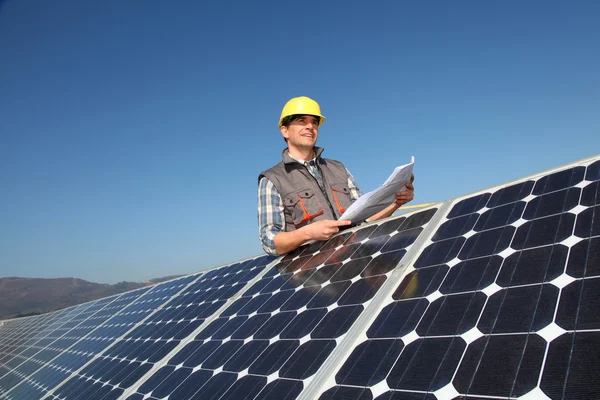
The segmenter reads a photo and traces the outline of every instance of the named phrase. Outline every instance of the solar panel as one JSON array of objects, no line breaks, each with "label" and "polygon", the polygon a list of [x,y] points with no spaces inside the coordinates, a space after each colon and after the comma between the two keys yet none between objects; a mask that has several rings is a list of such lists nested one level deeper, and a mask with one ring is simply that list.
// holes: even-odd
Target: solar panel
[{"label": "solar panel", "polygon": [[[262,256],[186,278],[189,283],[185,288],[167,296],[161,295],[157,304],[144,304],[143,320],[136,304],[132,304],[134,311],[123,316],[116,324],[120,324],[135,316],[137,325],[132,329],[110,338],[111,346],[81,369],[72,373],[67,381],[51,393],[48,398],[64,399],[77,397],[116,399],[127,389],[154,367],[154,365],[171,352],[189,335],[201,326],[207,318],[225,304],[227,300],[238,292],[251,280],[258,275],[273,258]],[[157,287],[153,292],[161,293],[163,287],[173,284],[167,283]],[[146,296],[142,301],[147,303]]]},{"label": "solar panel", "polygon": [[343,231],[326,242],[312,242],[281,258],[260,256],[145,289],[145,295],[126,294],[35,317],[12,320],[0,325],[0,399],[222,399],[440,399],[540,399],[595,398],[600,390],[595,378],[600,366],[597,356],[600,340],[600,156],[563,167],[395,217]]},{"label": "solar panel", "polygon": [[320,399],[348,398],[365,399],[496,399],[519,398],[528,399],[595,398],[600,389],[592,375],[600,369],[598,358],[600,318],[598,282],[600,229],[598,184],[600,161],[582,164],[453,201],[439,226],[425,245],[414,263],[406,268],[398,284],[363,335],[351,349],[320,395]]},{"label": "solar panel", "polygon": [[190,341],[154,374],[137,387],[129,399],[188,398],[217,399],[235,399],[256,396],[267,399],[295,398],[335,348],[371,299],[387,279],[389,274],[435,213],[435,208],[406,217],[400,217],[378,224],[343,233],[325,243],[319,242],[303,247],[285,257]]},{"label": "solar panel", "polygon": [[3,383],[10,380],[11,385],[7,389],[14,388],[6,398],[38,398],[46,392],[49,388],[63,380],[68,374],[69,368],[87,362],[102,345],[107,346],[111,343],[107,340],[100,344],[96,343],[92,346],[85,346],[85,350],[79,351],[73,348],[74,344],[80,342],[89,333],[140,296],[147,292],[149,288],[143,288],[137,290],[88,303],[83,307],[75,308],[76,316],[56,329],[28,349],[24,356],[30,356],[7,375],[2,378]]}]

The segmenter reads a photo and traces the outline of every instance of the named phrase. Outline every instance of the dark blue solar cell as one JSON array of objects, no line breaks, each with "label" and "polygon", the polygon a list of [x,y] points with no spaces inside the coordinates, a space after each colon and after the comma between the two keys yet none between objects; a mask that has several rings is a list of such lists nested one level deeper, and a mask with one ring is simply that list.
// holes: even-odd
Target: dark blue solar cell
[{"label": "dark blue solar cell", "polygon": [[223,327],[224,324],[227,323],[228,319],[226,318],[218,318],[212,322],[198,334],[195,338],[196,339],[206,339],[210,337],[216,332]]},{"label": "dark blue solar cell", "polygon": [[533,190],[533,195],[538,195],[564,189],[575,185],[583,180],[585,171],[585,167],[579,166],[542,177],[537,181]]},{"label": "dark blue solar cell", "polygon": [[303,388],[303,384],[302,381],[282,379],[276,379],[265,387],[254,400],[292,400],[297,398]]},{"label": "dark blue solar cell", "polygon": [[252,300],[252,297],[242,297],[238,299],[235,302],[225,310],[220,315],[224,317],[229,316],[231,316],[235,314],[241,309],[249,302]]},{"label": "dark blue solar cell", "polygon": [[370,390],[363,388],[340,386],[334,386],[334,387],[324,392],[319,398],[319,400],[340,400],[349,399],[356,400],[372,400],[373,398]]},{"label": "dark blue solar cell", "polygon": [[[186,379],[191,375],[193,369],[187,368],[179,368],[168,375],[157,387],[152,389],[152,395],[155,397],[162,398],[167,396],[171,393]],[[137,392],[143,393],[147,393],[140,390]]]},{"label": "dark blue solar cell", "polygon": [[265,322],[270,318],[270,314],[259,314],[251,317],[241,325],[239,329],[234,332],[231,337],[233,339],[245,339],[250,337],[260,329]]},{"label": "dark blue solar cell", "polygon": [[479,316],[486,302],[486,296],[481,292],[473,292],[446,296],[438,299],[431,304],[424,315],[416,330],[418,336],[450,336],[464,333],[475,327]]},{"label": "dark blue solar cell", "polygon": [[455,258],[459,252],[466,240],[463,236],[452,239],[445,240],[431,244],[424,249],[419,257],[414,263],[414,268],[420,268],[433,265],[443,264]]},{"label": "dark blue solar cell", "polygon": [[327,242],[324,246],[320,248],[321,253],[322,252],[328,250],[335,249],[340,246],[343,245],[346,240],[351,236],[351,232],[346,232],[348,233],[341,234],[333,237],[329,240]]},{"label": "dark blue solar cell", "polygon": [[440,266],[430,267],[417,270],[411,272],[405,277],[397,288],[392,296],[394,300],[398,300],[428,296],[430,294],[438,290],[443,279],[448,270],[448,266],[442,265]]},{"label": "dark blue solar cell", "polygon": [[488,210],[481,215],[473,229],[478,232],[480,231],[492,229],[513,223],[521,217],[526,204],[525,202],[520,201],[518,202],[509,204]]},{"label": "dark blue solar cell", "polygon": [[303,307],[313,298],[318,288],[317,286],[316,290],[313,286],[313,288],[302,288],[294,292],[288,299],[280,308],[282,311],[286,311],[297,310]]},{"label": "dark blue solar cell", "polygon": [[280,377],[295,379],[305,379],[315,374],[319,368],[336,346],[335,340],[311,340],[300,346],[282,367],[279,372]]},{"label": "dark blue solar cell", "polygon": [[497,191],[492,195],[487,204],[488,208],[496,207],[523,199],[529,195],[534,186],[535,182],[533,181],[527,181],[521,183],[509,186],[501,189]]},{"label": "dark blue solar cell", "polygon": [[246,375],[235,382],[220,399],[221,400],[253,399],[267,384],[267,379],[264,377]]},{"label": "dark blue solar cell", "polygon": [[270,299],[271,295],[267,293],[263,294],[257,296],[253,298],[243,307],[237,312],[238,316],[245,315],[249,315],[256,312],[260,308],[264,305],[266,301]]},{"label": "dark blue solar cell", "polygon": [[137,392],[143,394],[147,394],[154,390],[175,370],[175,366],[164,366],[157,371],[154,375],[147,380],[138,388]]},{"label": "dark blue solar cell", "polygon": [[248,318],[248,316],[237,316],[230,319],[216,332],[212,336],[213,339],[224,339],[230,337]]},{"label": "dark blue solar cell", "polygon": [[561,242],[572,234],[575,220],[575,215],[566,213],[568,214],[561,214],[530,221],[524,224],[518,228],[512,243],[511,247],[518,250],[526,248],[541,246]]},{"label": "dark blue solar cell", "polygon": [[371,260],[370,256],[366,258],[363,258],[349,261],[338,269],[331,279],[332,282],[337,282],[351,279],[361,274],[367,265]]},{"label": "dark blue solar cell", "polygon": [[395,251],[378,255],[368,264],[366,268],[361,274],[362,277],[367,277],[380,275],[385,274],[397,267],[400,261],[406,253],[406,250],[399,250]]},{"label": "dark blue solar cell", "polygon": [[565,265],[568,249],[565,245],[554,245],[530,249],[516,252],[505,259],[497,279],[496,283],[503,287],[546,282],[551,281],[563,273]]},{"label": "dark blue solar cell", "polygon": [[348,244],[352,244],[361,242],[365,239],[369,237],[369,236],[377,227],[377,225],[372,224],[365,226],[365,227],[355,231],[350,235],[345,243],[348,245]]},{"label": "dark blue solar cell", "polygon": [[576,281],[565,287],[561,293],[560,300],[556,317],[556,323],[564,329],[571,330],[575,329],[582,330],[596,330],[600,329],[600,279],[587,279],[582,281]]},{"label": "dark blue solar cell", "polygon": [[424,225],[430,221],[437,211],[437,208],[434,208],[413,214],[407,218],[399,228],[400,231],[413,229]]},{"label": "dark blue solar cell", "polygon": [[600,180],[600,160],[596,161],[588,166],[586,172],[585,179],[589,181]]},{"label": "dark blue solar cell", "polygon": [[529,202],[523,216],[524,219],[529,220],[543,217],[568,211],[578,205],[581,192],[581,188],[571,188],[554,192],[537,197]]},{"label": "dark blue solar cell", "polygon": [[412,300],[395,302],[385,307],[379,314],[376,319],[367,331],[368,338],[394,338],[403,336],[409,333],[415,329],[423,314],[429,304],[428,300],[423,299],[418,300]]},{"label": "dark blue solar cell", "polygon": [[461,260],[492,255],[500,252],[509,247],[511,241],[516,228],[512,226],[507,226],[478,233],[470,237],[465,243],[458,256]]},{"label": "dark blue solar cell", "polygon": [[285,328],[279,336],[283,339],[299,339],[309,334],[327,313],[327,309],[321,308],[323,309],[313,309],[304,311],[296,316]]},{"label": "dark blue solar cell", "polygon": [[239,340],[231,340],[221,344],[202,364],[202,368],[209,369],[216,369],[224,365],[230,357],[243,346],[243,341]]},{"label": "dark blue solar cell", "polygon": [[224,365],[223,368],[225,371],[240,372],[248,368],[269,345],[269,340],[253,340],[243,345]]},{"label": "dark blue solar cell", "polygon": [[553,398],[578,399],[595,399],[600,391],[600,385],[598,379],[590,378],[589,374],[596,374],[600,372],[600,364],[598,356],[600,349],[600,332],[586,332],[566,333],[553,341],[549,345],[548,354],[540,386],[544,392]]},{"label": "dark blue solar cell", "polygon": [[282,275],[274,277],[261,291],[261,293],[271,293],[278,289],[285,290],[284,286],[289,280],[292,276],[292,274],[284,274],[286,275]]},{"label": "dark blue solar cell", "polygon": [[250,374],[267,376],[280,369],[281,367],[296,350],[299,346],[299,340],[280,340],[271,344],[254,362],[249,368],[249,372]]},{"label": "dark blue solar cell", "polygon": [[306,306],[308,309],[321,308],[327,307],[337,302],[344,292],[350,287],[351,283],[348,279],[345,281],[332,283],[328,285],[321,287],[314,297],[308,302]]},{"label": "dark blue solar cell", "polygon": [[404,346],[401,340],[393,339],[385,340],[367,340],[356,347],[353,351],[348,360],[336,375],[336,382],[343,384],[358,386],[371,386],[376,384],[383,380],[392,367],[394,363]]},{"label": "dark blue solar cell", "polygon": [[479,214],[468,214],[460,217],[454,218],[447,221],[442,224],[437,230],[431,239],[432,241],[437,242],[441,240],[452,238],[458,236],[463,235],[468,232],[474,227],[477,220],[479,218]]},{"label": "dark blue solar cell", "polygon": [[540,330],[549,324],[552,320],[558,299],[559,289],[553,285],[544,284],[505,289],[497,292],[489,298],[478,324],[479,330],[485,334],[510,333],[516,333]]},{"label": "dark blue solar cell", "polygon": [[356,259],[361,258],[372,255],[381,250],[386,243],[389,239],[389,236],[385,235],[387,236],[383,236],[373,239],[371,239],[362,244],[352,255],[351,259]]},{"label": "dark blue solar cell", "polygon": [[501,335],[482,337],[470,344],[458,370],[453,383],[457,390],[462,393],[483,394],[490,396],[520,396],[530,391],[536,386],[546,344],[542,338],[536,335]]},{"label": "dark blue solar cell", "polygon": [[400,217],[402,218],[393,219],[383,223],[377,227],[369,237],[371,239],[372,239],[391,234],[392,232],[396,232],[405,221],[407,219],[404,217]]},{"label": "dark blue solar cell", "polygon": [[280,334],[283,330],[297,315],[296,311],[292,311],[288,312],[280,312],[272,316],[254,335],[254,339],[270,339]]},{"label": "dark blue solar cell", "polygon": [[417,238],[421,233],[423,229],[421,228],[415,228],[417,229],[405,230],[399,232],[388,240],[381,250],[382,253],[403,249],[409,246],[414,243]]},{"label": "dark blue solar cell", "polygon": [[597,276],[600,276],[600,238],[596,237],[591,239],[582,241],[572,246],[569,255],[569,259],[566,272],[571,276],[577,278]]},{"label": "dark blue solar cell", "polygon": [[597,236],[600,235],[600,206],[596,206],[587,209],[583,211],[577,216],[577,220],[575,228],[575,235],[579,237]]},{"label": "dark blue solar cell", "polygon": [[[250,296],[260,292],[267,284],[271,282],[271,279],[267,279],[269,278],[265,276],[263,278],[259,280],[255,283],[247,290],[244,292],[244,296]],[[271,272],[271,277],[275,275],[279,275],[276,269],[272,268],[269,272]]]},{"label": "dark blue solar cell", "polygon": [[177,399],[190,399],[202,387],[206,384],[213,375],[213,371],[204,370],[200,369],[193,373],[178,386],[171,394],[168,398]]},{"label": "dark blue solar cell", "polygon": [[501,256],[486,256],[488,257],[477,258],[465,261],[461,261],[449,270],[440,288],[440,292],[444,294],[457,293],[484,289],[494,282],[503,260]]},{"label": "dark blue solar cell", "polygon": [[360,315],[364,308],[361,306],[348,306],[346,307],[339,307],[329,312],[320,322],[311,333],[311,338],[325,339],[328,338],[336,338],[346,333],[350,328],[354,322]]},{"label": "dark blue solar cell", "polygon": [[284,290],[286,291],[279,292],[275,294],[271,294],[266,302],[258,309],[258,313],[270,313],[275,311],[279,309],[282,305],[288,301],[291,296],[296,292],[292,290]]},{"label": "dark blue solar cell", "polygon": [[361,304],[373,298],[383,284],[388,278],[384,275],[362,278],[354,282],[350,286],[339,300],[338,303],[340,306]]},{"label": "dark blue solar cell", "polygon": [[350,245],[341,247],[334,252],[328,260],[324,263],[325,265],[341,263],[351,257],[361,245],[360,243]]},{"label": "dark blue solar cell", "polygon": [[430,338],[418,339],[412,342],[405,347],[388,377],[387,382],[390,388],[408,390],[435,391],[447,385],[450,381],[455,370],[458,365],[466,345],[461,338],[444,338]]},{"label": "dark blue solar cell", "polygon": [[216,340],[212,340],[203,344],[193,353],[184,361],[184,366],[189,367],[195,367],[201,364],[220,346],[221,342]]},{"label": "dark blue solar cell", "polygon": [[484,207],[492,195],[489,193],[485,193],[466,199],[456,203],[448,215],[449,219],[473,213],[479,210]]}]

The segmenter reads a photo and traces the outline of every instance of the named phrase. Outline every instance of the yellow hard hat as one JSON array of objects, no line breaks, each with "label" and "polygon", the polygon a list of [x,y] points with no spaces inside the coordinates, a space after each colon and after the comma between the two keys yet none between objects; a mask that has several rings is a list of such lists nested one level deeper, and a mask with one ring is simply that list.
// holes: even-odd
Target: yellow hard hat
[{"label": "yellow hard hat", "polygon": [[311,115],[320,117],[319,126],[324,122],[325,118],[321,113],[320,107],[318,103],[309,97],[302,96],[293,98],[287,102],[283,108],[279,121],[278,128],[281,128],[283,119],[288,116],[293,115]]}]

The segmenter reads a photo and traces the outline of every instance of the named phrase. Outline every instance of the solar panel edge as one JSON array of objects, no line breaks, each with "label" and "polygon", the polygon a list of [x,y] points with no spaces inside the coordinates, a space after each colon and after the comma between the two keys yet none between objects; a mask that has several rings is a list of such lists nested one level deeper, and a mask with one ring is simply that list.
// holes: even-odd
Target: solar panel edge
[{"label": "solar panel edge", "polygon": [[385,281],[377,293],[343,338],[341,343],[337,346],[312,378],[309,384],[300,394],[297,400],[313,400],[319,397],[323,392],[329,388],[328,384],[335,383],[335,375],[352,352],[357,342],[361,338],[377,316],[379,311],[388,300],[397,286],[403,279],[408,268],[414,261],[436,230],[441,220],[447,215],[451,205],[450,201],[445,201],[408,213],[385,219],[390,220],[410,216],[423,211],[437,208],[436,212],[405,255],[390,273],[390,278]]},{"label": "solar panel edge", "polygon": [[[154,364],[154,366],[143,375],[132,385],[122,393],[118,399],[126,399],[137,391],[143,385],[145,381],[151,377],[169,361],[174,356],[182,350],[186,346],[195,339],[196,336],[216,319],[240,297],[259,280],[272,268],[277,264],[282,257],[278,257],[273,260],[264,266],[262,271],[244,285],[236,294],[232,296],[218,309],[200,325],[176,346],[159,361]],[[259,255],[228,264],[229,265],[256,259],[265,255]],[[228,266],[224,266],[213,268],[211,270]]]},{"label": "solar panel edge", "polygon": [[455,203],[461,200],[483,193],[493,190],[498,190],[530,179],[534,179],[570,168],[577,166],[586,166],[590,165],[596,161],[600,160],[600,154],[596,154],[596,155],[588,157],[538,172],[526,175],[512,180],[497,184],[465,194],[446,200],[444,202],[448,201]]}]

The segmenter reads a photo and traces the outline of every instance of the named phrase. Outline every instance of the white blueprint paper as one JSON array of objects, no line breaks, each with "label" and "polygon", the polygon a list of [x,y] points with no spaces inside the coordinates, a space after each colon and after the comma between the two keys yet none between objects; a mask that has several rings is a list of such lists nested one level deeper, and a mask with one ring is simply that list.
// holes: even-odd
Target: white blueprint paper
[{"label": "white blueprint paper", "polygon": [[395,201],[395,193],[406,190],[405,184],[410,182],[414,163],[414,155],[410,163],[402,166],[396,167],[392,174],[388,178],[379,188],[365,194],[355,201],[342,215],[339,219],[349,220],[355,223],[361,222],[385,208]]}]

